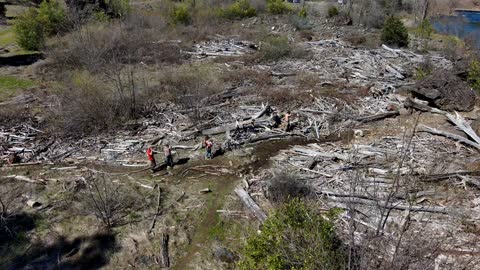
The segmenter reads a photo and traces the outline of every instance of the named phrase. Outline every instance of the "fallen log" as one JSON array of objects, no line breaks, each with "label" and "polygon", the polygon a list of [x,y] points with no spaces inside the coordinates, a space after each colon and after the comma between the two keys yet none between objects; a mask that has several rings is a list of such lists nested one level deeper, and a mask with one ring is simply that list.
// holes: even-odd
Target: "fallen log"
[{"label": "fallen log", "polygon": [[428,102],[425,104],[419,103],[421,102],[414,99],[408,98],[404,101],[404,107],[407,109],[413,109],[424,112],[430,112],[440,114],[446,115],[446,112],[432,107],[428,106]]},{"label": "fallen log", "polygon": [[[215,135],[224,133],[237,129],[237,128],[241,128],[245,126],[252,126],[252,121],[250,120],[247,120],[236,123],[233,123],[208,129],[202,131],[202,135]],[[270,120],[264,119],[260,119],[262,120],[255,121],[253,127],[258,128],[268,124]]]},{"label": "fallen log", "polygon": [[400,115],[399,111],[394,111],[390,112],[384,113],[364,117],[353,119],[354,120],[361,123],[365,123],[377,121],[382,120],[386,118],[395,117],[399,115]]},{"label": "fallen log", "polygon": [[244,189],[240,187],[239,187],[235,189],[235,193],[239,196],[243,203],[252,214],[262,223],[264,222],[267,217],[265,213],[261,209]]},{"label": "fallen log", "polygon": [[170,267],[169,254],[168,244],[169,240],[169,236],[167,233],[163,233],[162,236],[162,251],[161,255],[162,261],[162,267],[167,268],[169,268]]},{"label": "fallen log", "polygon": [[160,208],[161,204],[161,189],[159,185],[156,185],[158,192],[157,202],[157,206],[154,217],[152,221],[152,223],[148,232],[146,233],[149,234],[150,234],[154,228],[156,224],[157,217],[159,216],[161,212]]},{"label": "fallen log", "polygon": [[44,183],[40,181],[36,181],[25,176],[19,175],[7,175],[9,176],[4,176],[3,179],[12,179],[16,180],[23,181],[36,184],[44,184]]},{"label": "fallen log", "polygon": [[419,179],[424,182],[437,182],[450,179],[453,178],[461,178],[461,176],[480,176],[480,171],[460,171],[458,172],[441,174],[425,175],[420,177]]},{"label": "fallen log", "polygon": [[461,136],[432,128],[424,125],[419,125],[421,126],[418,126],[417,130],[421,132],[426,132],[431,134],[443,136],[463,143],[473,147],[480,151],[480,144],[476,143],[465,138]]},{"label": "fallen log", "polygon": [[447,113],[446,116],[449,120],[478,144],[480,145],[480,138],[476,133],[471,127],[469,123],[465,121],[465,120],[460,114],[456,112],[456,116],[455,117],[452,115]]},{"label": "fallen log", "polygon": [[403,204],[396,204],[388,203],[384,201],[378,201],[366,199],[363,199],[355,197],[342,197],[328,196],[327,198],[336,202],[347,204],[358,204],[396,210],[401,210],[403,211],[408,210],[414,212],[423,212],[444,214],[448,214],[452,211],[445,207],[431,206],[415,206]]}]

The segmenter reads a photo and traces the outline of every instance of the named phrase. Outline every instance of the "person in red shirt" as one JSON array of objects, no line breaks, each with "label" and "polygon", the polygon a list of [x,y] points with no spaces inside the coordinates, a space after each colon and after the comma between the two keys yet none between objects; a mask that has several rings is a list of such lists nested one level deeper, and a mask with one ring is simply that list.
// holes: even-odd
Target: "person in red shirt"
[{"label": "person in red shirt", "polygon": [[212,159],[212,153],[213,143],[210,139],[208,135],[206,135],[204,140],[204,144],[206,151],[205,159]]},{"label": "person in red shirt", "polygon": [[150,163],[150,166],[153,173],[155,170],[156,165],[156,161],[154,156],[157,152],[155,151],[153,146],[149,146],[146,151],[146,154],[148,159]]}]

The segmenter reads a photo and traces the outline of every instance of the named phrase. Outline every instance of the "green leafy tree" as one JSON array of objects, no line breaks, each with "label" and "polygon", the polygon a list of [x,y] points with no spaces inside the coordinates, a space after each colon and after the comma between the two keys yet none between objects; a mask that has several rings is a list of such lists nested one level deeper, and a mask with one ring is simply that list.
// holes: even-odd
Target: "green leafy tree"
[{"label": "green leafy tree", "polygon": [[38,9],[34,8],[30,8],[16,19],[14,25],[14,31],[16,35],[16,39],[19,46],[27,50],[39,50],[44,43],[46,37],[56,34],[67,28],[68,23],[65,8],[58,1],[50,0],[51,1],[44,0],[40,5]]},{"label": "green leafy tree", "polygon": [[330,220],[325,219],[310,206],[299,199],[294,199],[285,204],[266,220],[261,233],[252,235],[247,241],[247,244],[243,251],[243,258],[239,263],[239,268],[243,270],[260,269],[278,270],[291,269],[305,270],[316,269],[331,270],[344,269],[346,256],[341,244],[334,231],[334,226],[331,220],[334,218],[333,211],[330,216]]},{"label": "green leafy tree", "polygon": [[384,26],[382,30],[381,39],[384,43],[391,45],[395,45],[401,47],[408,46],[409,41],[408,32],[404,24],[399,18],[394,16],[390,16],[385,22]]},{"label": "green leafy tree", "polygon": [[48,35],[52,35],[60,32],[65,29],[67,20],[66,11],[61,4],[57,1],[43,1],[39,7],[38,14],[37,18],[38,22],[42,24],[44,33],[48,36]]},{"label": "green leafy tree", "polygon": [[20,15],[16,20],[14,26],[14,31],[16,35],[16,40],[18,45],[25,50],[29,50],[34,51],[39,49],[44,42],[44,32],[42,24],[37,19],[38,15],[38,11],[34,8],[29,8],[26,12]]},{"label": "green leafy tree", "polygon": [[423,20],[418,27],[416,33],[417,31],[417,35],[425,39],[429,39],[434,32],[434,29],[432,25],[429,20]]}]

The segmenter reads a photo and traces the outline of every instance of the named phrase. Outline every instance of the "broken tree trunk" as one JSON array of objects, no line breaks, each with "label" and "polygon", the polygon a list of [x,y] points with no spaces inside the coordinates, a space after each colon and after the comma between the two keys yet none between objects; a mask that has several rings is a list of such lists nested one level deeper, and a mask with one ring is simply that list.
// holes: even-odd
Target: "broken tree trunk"
[{"label": "broken tree trunk", "polygon": [[239,187],[235,189],[235,193],[239,196],[243,203],[261,223],[263,223],[267,217],[266,215],[261,209],[253,200],[250,196],[243,188]]},{"label": "broken tree trunk", "polygon": [[425,103],[427,104],[423,104],[416,100],[415,99],[407,98],[404,102],[404,107],[407,109],[414,109],[425,112],[430,112],[440,114],[446,115],[446,112],[432,107],[428,106],[428,102]]},{"label": "broken tree trunk", "polygon": [[480,151],[480,144],[476,143],[465,138],[461,136],[432,128],[424,125],[420,125],[418,128],[418,131],[425,132],[446,137],[463,143],[473,147]]}]

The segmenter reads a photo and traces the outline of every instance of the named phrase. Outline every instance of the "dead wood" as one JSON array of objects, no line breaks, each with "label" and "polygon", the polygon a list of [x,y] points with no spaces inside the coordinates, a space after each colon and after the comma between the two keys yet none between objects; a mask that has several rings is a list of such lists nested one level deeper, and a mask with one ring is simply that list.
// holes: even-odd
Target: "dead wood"
[{"label": "dead wood", "polygon": [[425,132],[446,137],[463,143],[473,147],[480,151],[480,144],[476,143],[465,138],[461,136],[447,132],[443,131],[433,128],[423,125],[420,125],[417,130],[421,132]]},{"label": "dead wood", "polygon": [[380,201],[364,199],[359,198],[355,197],[341,197],[329,196],[328,199],[338,202],[346,204],[359,204],[378,207],[395,210],[401,210],[403,211],[408,210],[414,212],[424,212],[444,214],[448,214],[452,211],[445,207],[431,206],[415,206],[397,203],[396,204],[388,203],[384,201]]},{"label": "dead wood", "polygon": [[454,178],[459,178],[462,176],[480,176],[480,171],[460,171],[458,172],[441,174],[437,174],[421,176],[419,179],[424,182],[437,182]]},{"label": "dead wood", "polygon": [[422,104],[420,100],[413,99],[411,98],[407,98],[404,102],[404,107],[407,109],[413,109],[424,112],[430,112],[440,114],[446,114],[446,112],[429,106],[427,101],[426,104]]},{"label": "dead wood", "polygon": [[265,213],[261,209],[244,189],[240,187],[239,187],[235,189],[235,193],[239,196],[243,203],[252,214],[262,223],[264,222],[267,217]]},{"label": "dead wood", "polygon": [[157,206],[155,214],[153,218],[152,223],[149,230],[148,230],[147,234],[150,234],[154,228],[156,223],[157,218],[160,214],[161,213],[160,209],[161,203],[161,189],[159,185],[156,185],[158,193],[157,202]]},{"label": "dead wood", "polygon": [[16,180],[23,181],[30,183],[39,184],[45,184],[45,182],[41,180],[37,181],[32,179],[25,176],[19,175],[10,175],[2,177],[5,179],[12,179]]},{"label": "dead wood", "polygon": [[377,121],[382,120],[386,118],[395,117],[399,115],[400,115],[399,111],[393,111],[391,112],[383,113],[370,116],[369,116],[353,119],[361,123],[365,123]]},{"label": "dead wood", "polygon": [[169,252],[168,246],[169,240],[169,236],[167,233],[163,233],[162,236],[162,251],[161,255],[162,261],[162,266],[163,268],[167,268],[170,267]]}]

